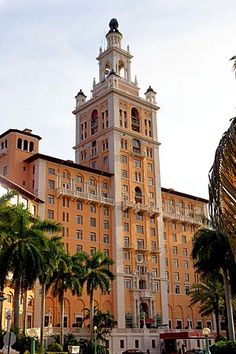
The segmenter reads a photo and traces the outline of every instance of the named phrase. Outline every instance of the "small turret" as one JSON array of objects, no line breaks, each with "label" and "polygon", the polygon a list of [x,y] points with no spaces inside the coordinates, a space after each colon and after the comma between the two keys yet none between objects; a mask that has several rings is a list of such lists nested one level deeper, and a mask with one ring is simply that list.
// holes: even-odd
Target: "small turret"
[{"label": "small turret", "polygon": [[119,25],[117,20],[113,18],[109,23],[110,30],[109,31],[106,36],[107,42],[107,47],[108,49],[114,47],[122,48],[121,47],[121,41],[123,36],[122,35],[119,31],[118,29]]},{"label": "small turret", "polygon": [[80,106],[84,103],[86,102],[86,97],[87,97],[83,92],[81,89],[80,90],[76,96],[75,95],[76,103],[76,108]]},{"label": "small turret", "polygon": [[146,101],[150,102],[151,103],[156,104],[156,93],[152,88],[150,85],[145,93]]}]

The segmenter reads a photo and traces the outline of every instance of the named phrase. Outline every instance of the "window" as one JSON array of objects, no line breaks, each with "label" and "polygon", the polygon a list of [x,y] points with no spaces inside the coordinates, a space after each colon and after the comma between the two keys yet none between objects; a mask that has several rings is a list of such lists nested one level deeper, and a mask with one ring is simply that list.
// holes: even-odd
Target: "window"
[{"label": "window", "polygon": [[123,149],[127,149],[127,140],[121,139],[121,148]]},{"label": "window", "polygon": [[152,177],[148,177],[148,185],[151,186],[153,185],[153,178]]},{"label": "window", "polygon": [[127,289],[131,289],[131,279],[127,278],[125,278],[125,288]]},{"label": "window", "polygon": [[150,199],[154,199],[154,192],[150,191],[149,193],[149,197]]},{"label": "window", "polygon": [[176,234],[172,234],[172,240],[175,242],[177,242],[177,235]]},{"label": "window", "polygon": [[151,258],[152,263],[155,264],[157,263],[157,256],[155,255],[154,254]]},{"label": "window", "polygon": [[77,224],[83,224],[83,219],[82,215],[78,215],[77,214],[76,219]]},{"label": "window", "polygon": [[180,294],[180,286],[181,285],[177,284],[175,286],[175,292],[176,294]]},{"label": "window", "polygon": [[123,349],[124,349],[124,340],[120,340],[120,348]]},{"label": "window", "polygon": [[5,176],[5,178],[8,174],[8,166],[4,166],[3,169],[3,176]]},{"label": "window", "polygon": [[154,338],[153,340],[152,338],[152,348],[155,348],[156,347],[155,343],[156,343]]},{"label": "window", "polygon": [[136,220],[143,221],[143,216],[139,211],[136,215]]},{"label": "window", "polygon": [[185,282],[189,282],[189,278],[190,280],[189,276],[189,275],[190,274],[186,273],[184,275],[184,280]]},{"label": "window", "polygon": [[124,231],[129,231],[129,224],[127,223],[122,224],[124,225],[123,228],[124,226]]},{"label": "window", "polygon": [[169,279],[169,272],[167,271],[165,271],[165,275],[167,280]]},{"label": "window", "polygon": [[175,268],[178,268],[179,267],[179,263],[177,259],[174,259],[173,262]]},{"label": "window", "polygon": [[128,174],[127,170],[122,170],[122,178],[128,178]]},{"label": "window", "polygon": [[190,292],[190,286],[189,285],[185,285],[185,293],[187,296]]},{"label": "window", "polygon": [[130,252],[129,251],[125,251],[124,254],[124,259],[129,260],[130,260]]},{"label": "window", "polygon": [[139,347],[139,340],[135,340],[135,349],[138,349]]},{"label": "window", "polygon": [[80,240],[82,240],[83,236],[82,230],[81,229],[77,229],[76,234],[76,238]]},{"label": "window", "polygon": [[83,204],[82,201],[77,201],[77,210],[81,210],[82,212],[83,208]]},{"label": "window", "polygon": [[109,159],[107,155],[105,156],[103,156],[103,163],[104,165],[108,165],[109,161]]},{"label": "window", "polygon": [[104,229],[109,229],[109,221],[105,220],[104,221]]},{"label": "window", "polygon": [[11,293],[9,294],[7,294],[7,301],[8,303],[12,303],[13,297]]},{"label": "window", "polygon": [[96,253],[96,247],[90,247],[90,255],[92,255]]},{"label": "window", "polygon": [[165,265],[168,266],[168,258],[165,258]]},{"label": "window", "polygon": [[94,232],[90,232],[90,241],[95,242],[96,240],[96,233]]},{"label": "window", "polygon": [[152,164],[150,162],[149,164],[148,162],[147,167],[148,172],[152,172],[153,168]]},{"label": "window", "polygon": [[189,265],[187,260],[185,260],[184,263],[184,268],[187,269],[189,268]]},{"label": "window", "polygon": [[140,155],[141,153],[141,144],[139,140],[137,139],[133,139],[132,143],[133,149],[133,153],[136,154]]},{"label": "window", "polygon": [[54,210],[48,210],[48,219],[52,219],[50,220],[54,219]]},{"label": "window", "polygon": [[137,248],[140,249],[144,249],[144,240],[142,239],[137,239]]},{"label": "window", "polygon": [[186,236],[184,235],[182,235],[182,243],[186,243]]},{"label": "window", "polygon": [[105,244],[109,244],[109,235],[105,234],[103,236],[103,241]]},{"label": "window", "polygon": [[75,178],[75,181],[78,183],[82,183],[83,181],[83,177],[79,175],[78,174]]},{"label": "window", "polygon": [[150,231],[151,236],[155,236],[156,235],[156,231],[155,228],[151,228]]},{"label": "window", "polygon": [[54,190],[55,188],[55,181],[51,180],[48,180],[48,187],[50,190]]},{"label": "window", "polygon": [[152,286],[152,291],[153,291],[157,292],[159,288],[158,283],[157,281],[153,281]]},{"label": "window", "polygon": [[136,108],[132,108],[131,111],[131,128],[133,131],[140,132],[140,128],[141,124],[138,110]]},{"label": "window", "polygon": [[125,164],[127,164],[127,159],[128,161],[127,156],[123,155],[122,155],[121,156],[121,162]]},{"label": "window", "polygon": [[153,268],[152,271],[152,276],[156,278],[158,277],[158,275],[157,268]]},{"label": "window", "polygon": [[173,254],[176,255],[178,254],[178,251],[177,246],[173,246],[172,251],[173,249]]},{"label": "window", "polygon": [[137,168],[141,168],[141,160],[135,159],[134,160],[134,166]]},{"label": "window", "polygon": [[83,251],[83,246],[81,245],[77,245],[76,248],[76,252],[79,253]]},{"label": "window", "polygon": [[130,266],[129,265],[125,265],[124,271],[125,269],[125,274],[130,274]]},{"label": "window", "polygon": [[187,256],[187,248],[183,248],[182,252],[183,256]]},{"label": "window", "polygon": [[139,234],[143,234],[144,230],[143,226],[141,225],[136,225],[136,232]]},{"label": "window", "polygon": [[92,213],[96,213],[96,206],[94,204],[90,204],[90,212]]},{"label": "window", "polygon": [[156,241],[151,241],[151,251],[154,252],[157,250]]},{"label": "window", "polygon": [[176,223],[172,222],[171,225],[172,229],[175,230],[176,230]]},{"label": "window", "polygon": [[94,218],[90,218],[90,226],[96,227],[96,219]]},{"label": "window", "polygon": [[48,203],[50,204],[54,204],[54,196],[52,195],[48,195]]},{"label": "window", "polygon": [[137,253],[137,261],[140,262],[144,262],[144,255],[141,253]]},{"label": "window", "polygon": [[181,224],[182,230],[184,233],[186,230],[186,225],[185,224]]},{"label": "window", "polygon": [[130,243],[129,242],[129,237],[124,237],[124,245],[125,247],[129,247]]},{"label": "window", "polygon": [[55,174],[55,169],[53,168],[48,168],[48,174],[51,175],[55,175],[56,173]]},{"label": "window", "polygon": [[179,272],[175,272],[174,275],[174,279],[175,281],[179,281]]},{"label": "window", "polygon": [[109,208],[105,207],[103,209],[103,215],[105,216],[109,216]]}]

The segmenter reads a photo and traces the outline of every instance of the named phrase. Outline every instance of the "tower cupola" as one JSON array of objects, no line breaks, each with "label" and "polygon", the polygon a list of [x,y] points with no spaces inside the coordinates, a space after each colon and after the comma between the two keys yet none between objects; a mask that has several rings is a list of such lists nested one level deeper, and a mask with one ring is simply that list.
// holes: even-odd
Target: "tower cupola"
[{"label": "tower cupola", "polygon": [[150,85],[145,93],[146,101],[150,102],[151,103],[156,104],[156,93]]},{"label": "tower cupola", "polygon": [[106,36],[107,42],[107,49],[115,47],[120,48],[121,48],[121,41],[123,36],[122,35],[119,31],[118,29],[119,25],[117,19],[113,18],[109,23],[110,30],[109,31]]},{"label": "tower cupola", "polygon": [[83,92],[81,89],[80,90],[76,96],[75,95],[76,103],[76,107],[78,107],[82,105],[82,104],[86,102],[86,97],[87,97]]}]

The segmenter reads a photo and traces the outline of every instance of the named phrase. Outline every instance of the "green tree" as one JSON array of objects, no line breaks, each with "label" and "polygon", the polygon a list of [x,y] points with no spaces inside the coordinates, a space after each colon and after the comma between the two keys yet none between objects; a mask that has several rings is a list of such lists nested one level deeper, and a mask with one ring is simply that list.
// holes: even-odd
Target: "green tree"
[{"label": "green tree", "polygon": [[224,305],[224,291],[222,283],[219,278],[219,273],[217,274],[211,274],[207,276],[202,276],[199,283],[193,284],[190,291],[189,295],[191,298],[191,302],[190,300],[191,305],[199,304],[200,308],[199,311],[201,315],[206,316],[211,315],[209,314],[214,313],[216,322],[216,327],[217,337],[221,336],[220,335],[220,314],[221,310]]},{"label": "green tree", "polygon": [[60,306],[60,343],[63,347],[64,343],[64,330],[63,332],[64,324],[64,310],[65,291],[71,290],[74,295],[80,296],[82,292],[83,274],[83,270],[75,259],[75,256],[70,256],[66,254],[62,254],[59,259],[57,267],[53,273],[50,279],[50,283],[52,284],[52,292],[53,296],[57,296]]},{"label": "green tree", "polygon": [[0,287],[2,291],[7,282],[14,288],[14,325],[19,328],[19,312],[20,298],[21,294],[32,288],[36,280],[44,269],[45,264],[42,252],[45,248],[47,243],[46,232],[50,231],[53,232],[59,229],[58,225],[50,221],[43,221],[33,215],[25,208],[23,204],[13,205],[9,203],[9,195],[5,195],[1,200],[0,215],[0,265],[1,270],[0,277]]},{"label": "green tree", "polygon": [[110,291],[111,283],[115,277],[113,273],[109,268],[115,262],[111,258],[107,257],[103,252],[98,251],[91,255],[91,256],[84,252],[78,253],[76,257],[78,264],[85,270],[83,281],[86,285],[86,292],[89,297],[90,307],[90,331],[92,335],[93,330],[94,308],[94,294],[95,290],[100,289],[103,295]]},{"label": "green tree", "polygon": [[232,296],[230,280],[230,274],[234,273],[230,270],[234,270],[236,265],[235,261],[228,239],[224,233],[212,229],[200,228],[195,234],[193,238],[192,259],[193,257],[194,266],[197,271],[198,272],[206,276],[206,275],[214,273],[218,270],[222,273],[225,294],[227,313],[227,317],[229,328],[229,333],[230,339],[234,336],[233,319]]}]

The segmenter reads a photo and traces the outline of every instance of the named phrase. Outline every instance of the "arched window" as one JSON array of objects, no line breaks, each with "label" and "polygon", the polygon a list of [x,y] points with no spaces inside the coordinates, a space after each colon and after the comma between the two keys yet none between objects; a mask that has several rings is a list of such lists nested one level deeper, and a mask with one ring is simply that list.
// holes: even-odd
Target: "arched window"
[{"label": "arched window", "polygon": [[24,140],[23,147],[24,150],[27,151],[28,151],[28,141],[26,140]]},{"label": "arched window", "polygon": [[117,66],[117,70],[116,70],[119,76],[124,77],[122,78],[126,78],[125,75],[125,71],[124,64],[120,59]]},{"label": "arched window", "polygon": [[146,281],[142,279],[142,280],[139,281],[139,289],[146,289]]},{"label": "arched window", "polygon": [[95,135],[93,134],[97,133],[98,129],[98,112],[95,108],[95,111],[94,109],[91,115],[91,135]]},{"label": "arched window", "polygon": [[1,142],[1,149],[4,149],[4,142]]},{"label": "arched window", "polygon": [[31,141],[30,140],[29,147],[29,151],[32,152],[33,152],[34,148],[34,143]]},{"label": "arched window", "polygon": [[8,142],[6,138],[5,143],[5,148],[7,148]]},{"label": "arched window", "polygon": [[137,131],[135,132],[140,132],[140,119],[138,110],[136,108],[132,108],[131,111],[131,126],[132,130]]},{"label": "arched window", "polygon": [[20,138],[18,138],[17,143],[17,148],[22,149],[22,139]]},{"label": "arched window", "polygon": [[169,206],[174,206],[175,204],[173,197],[172,199],[171,197],[168,201]]},{"label": "arched window", "polygon": [[138,203],[142,203],[142,192],[140,188],[138,187],[136,187],[135,190],[135,202]]},{"label": "arched window", "polygon": [[139,140],[137,139],[133,139],[133,153],[137,154],[141,154],[141,144]]}]

